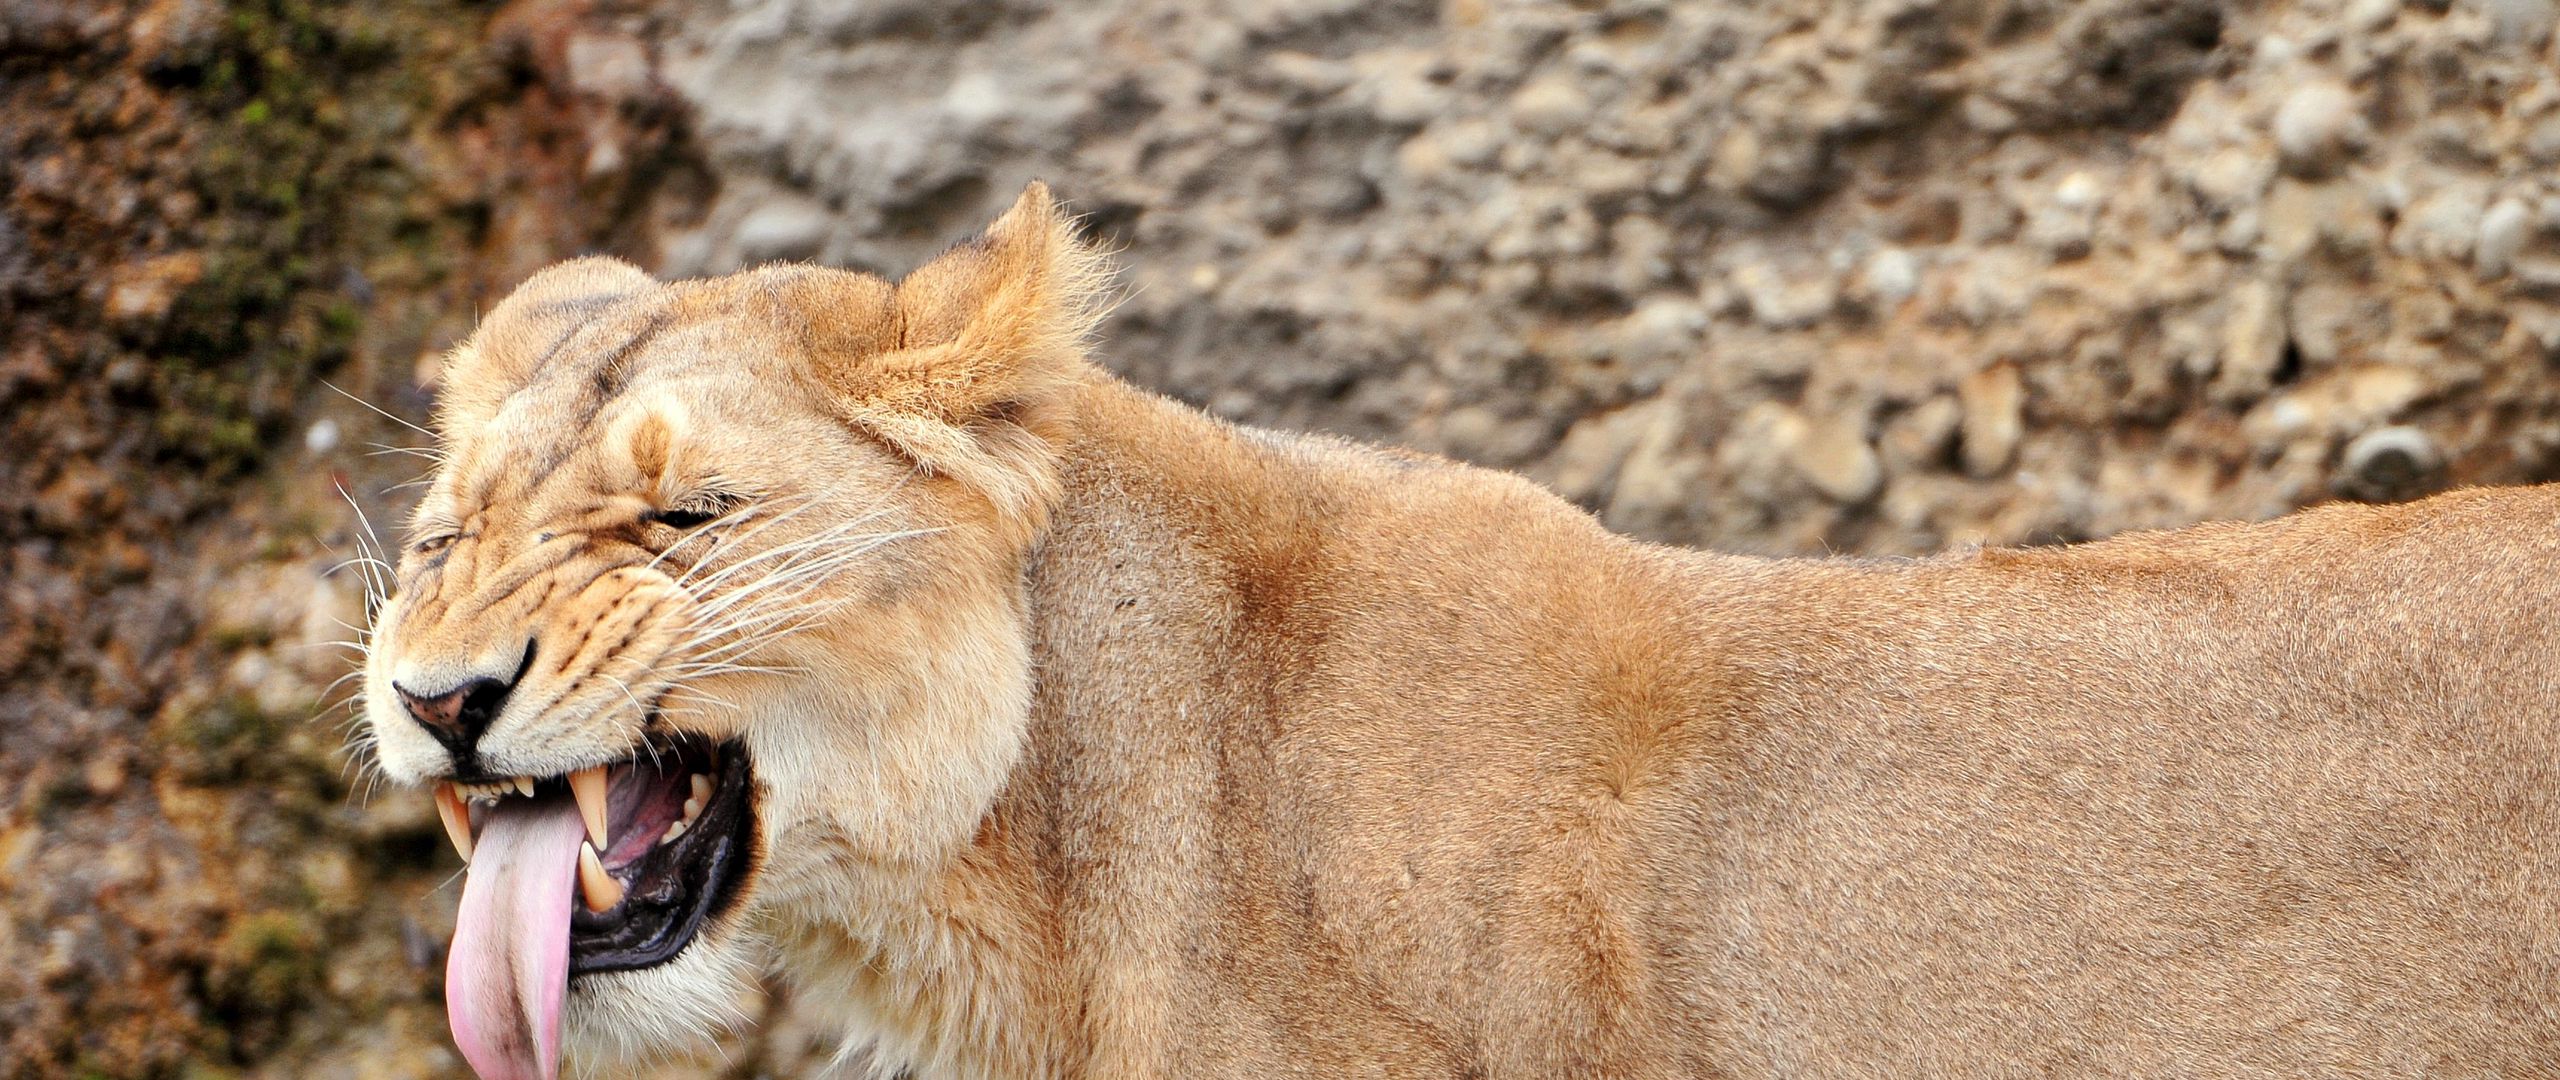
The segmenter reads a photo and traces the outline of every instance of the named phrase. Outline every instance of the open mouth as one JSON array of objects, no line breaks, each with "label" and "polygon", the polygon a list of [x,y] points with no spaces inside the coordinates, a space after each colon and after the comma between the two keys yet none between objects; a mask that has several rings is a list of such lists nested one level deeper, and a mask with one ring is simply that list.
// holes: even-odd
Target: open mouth
[{"label": "open mouth", "polygon": [[446,995],[455,1037],[472,1066],[486,1078],[557,1076],[561,1008],[571,976],[653,967],[680,954],[706,922],[735,903],[753,860],[751,764],[741,746],[687,737],[637,753],[624,761],[550,777],[438,783],[435,800],[446,829],[469,866],[448,964]]}]

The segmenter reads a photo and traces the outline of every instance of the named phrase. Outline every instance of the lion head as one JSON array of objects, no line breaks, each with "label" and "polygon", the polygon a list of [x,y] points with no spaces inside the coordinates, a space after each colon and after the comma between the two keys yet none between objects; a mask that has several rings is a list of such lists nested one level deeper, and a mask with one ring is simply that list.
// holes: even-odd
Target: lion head
[{"label": "lion head", "polygon": [[924,865],[967,840],[1019,755],[1031,687],[1019,566],[1056,493],[1060,396],[1082,378],[1102,267],[1037,184],[986,232],[897,282],[845,271],[793,265],[665,284],[615,259],[583,258],[538,273],[494,309],[446,364],[437,423],[442,459],[411,522],[365,670],[365,733],[390,780],[433,787],[447,827],[470,863],[446,980],[455,1036],[484,1077],[553,1075],[565,1037],[600,1050],[650,1045],[713,1020],[761,960],[755,911],[787,897],[825,903],[833,865]]}]

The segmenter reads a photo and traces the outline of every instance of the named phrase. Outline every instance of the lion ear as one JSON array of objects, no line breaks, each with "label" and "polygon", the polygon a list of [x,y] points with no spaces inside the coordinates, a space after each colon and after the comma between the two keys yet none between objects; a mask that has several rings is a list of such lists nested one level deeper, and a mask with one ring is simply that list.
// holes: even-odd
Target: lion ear
[{"label": "lion ear", "polygon": [[521,284],[485,315],[469,338],[447,356],[439,374],[440,421],[448,438],[487,422],[509,396],[530,383],[539,365],[572,333],[621,300],[658,286],[652,278],[632,264],[610,257],[585,257],[549,266]]},{"label": "lion ear", "polygon": [[1098,318],[1106,271],[1101,257],[1076,239],[1072,226],[1043,185],[1035,182],[980,236],[959,245],[907,276],[893,288],[894,332],[885,349],[830,366],[826,381],[847,403],[868,410],[893,410],[958,424],[1023,410],[1072,382],[1081,368],[1087,337]]},{"label": "lion ear", "polygon": [[1050,439],[1063,393],[1083,377],[1087,339],[1101,315],[1108,274],[1104,258],[1076,238],[1072,224],[1042,184],[1033,183],[985,233],[948,251],[890,288],[877,284],[835,297],[844,333],[813,335],[837,346],[819,349],[817,377],[849,419],[897,446],[926,468],[954,476],[981,489],[1003,508],[1028,511],[1056,486]]}]

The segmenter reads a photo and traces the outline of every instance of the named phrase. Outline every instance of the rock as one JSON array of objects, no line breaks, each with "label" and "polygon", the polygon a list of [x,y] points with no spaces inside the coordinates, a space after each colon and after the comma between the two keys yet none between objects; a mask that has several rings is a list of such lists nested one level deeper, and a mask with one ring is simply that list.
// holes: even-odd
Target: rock
[{"label": "rock", "polygon": [[1836,288],[1827,277],[1805,277],[1790,280],[1771,264],[1755,262],[1736,268],[1728,278],[1745,300],[1752,317],[1771,329],[1797,328],[1812,324],[1829,314],[1837,302]]},{"label": "rock", "polygon": [[1504,139],[1494,124],[1482,119],[1465,119],[1443,125],[1435,125],[1432,133],[1452,162],[1469,168],[1482,168],[1490,166],[1498,160]]},{"label": "rock", "polygon": [[2438,187],[2419,196],[2407,206],[2391,235],[2391,247],[2396,253],[2452,260],[2471,258],[2480,235],[2487,206],[2485,191],[2478,184],[2457,182]]},{"label": "rock", "polygon": [[2396,16],[2401,5],[2399,0],[2351,0],[2344,17],[2348,25],[2364,33],[2373,33],[2386,27]]},{"label": "rock", "polygon": [[1590,120],[1591,102],[1575,78],[1565,74],[1557,74],[1533,81],[1515,94],[1511,102],[1511,115],[1524,129],[1550,136],[1561,135]]},{"label": "rock", "polygon": [[2301,174],[2316,175],[2331,169],[2360,141],[2365,130],[2356,93],[2335,79],[2317,79],[2294,88],[2275,112],[2270,131],[2286,166]]},{"label": "rock", "polygon": [[2054,197],[2056,204],[2062,208],[2074,212],[2097,210],[2106,191],[2096,176],[2086,170],[2075,170],[2066,176],[2055,188]]},{"label": "rock", "polygon": [[2202,198],[2219,207],[2236,210],[2251,206],[2262,197],[2275,171],[2275,161],[2257,146],[2232,145],[2219,147],[2206,154],[2189,172],[2188,181]]},{"label": "rock", "polygon": [[1660,398],[1580,419],[1566,433],[1554,453],[1547,481],[1560,495],[1577,502],[1590,503],[1609,487],[1622,463],[1655,421],[1669,411]]},{"label": "rock", "polygon": [[2560,163],[2560,111],[2545,116],[2534,123],[2524,138],[2522,150],[2534,163],[2547,166]]},{"label": "rock", "polygon": [[2492,41],[2497,45],[2523,52],[2538,51],[2550,39],[2556,18],[2560,16],[2552,0],[2479,0],[2479,5],[2489,18]]},{"label": "rock", "polygon": [[341,438],[341,430],[336,420],[325,417],[313,422],[306,430],[303,441],[305,452],[315,456],[324,455],[337,447]]},{"label": "rock", "polygon": [[2333,485],[2340,496],[2367,502],[2399,502],[2427,494],[2443,486],[2445,464],[2441,450],[2427,433],[2414,427],[2393,426],[2374,429],[2350,442],[2342,452]]},{"label": "rock", "polygon": [[2510,196],[2493,204],[2479,219],[2477,240],[2473,251],[2475,270],[2484,279],[2496,279],[2505,275],[2525,246],[2532,228],[2532,212],[2523,200]]},{"label": "rock", "polygon": [[1942,467],[1950,456],[1963,416],[1962,407],[1955,398],[1941,394],[1930,398],[1899,415],[1887,424],[1878,444],[1880,462],[1888,475],[1903,476],[1931,471]]},{"label": "rock", "polygon": [[1958,395],[1961,406],[1961,456],[1966,473],[1978,478],[1995,475],[2012,463],[2023,433],[2024,388],[2017,366],[2003,362],[1980,370],[1962,380]]},{"label": "rock", "polygon": [[812,258],[819,253],[833,224],[832,216],[822,207],[807,202],[776,200],[757,207],[737,227],[733,241],[742,258],[749,264],[769,261]]},{"label": "rock", "polygon": [[2333,365],[2348,357],[2351,351],[2376,343],[2384,334],[2389,313],[2387,307],[2366,294],[2335,281],[2318,280],[2294,291],[2287,300],[2285,321],[2288,336],[2303,361],[2315,365]]},{"label": "rock", "polygon": [[2285,263],[2294,263],[2319,252],[2350,260],[2366,258],[2381,239],[2382,223],[2368,195],[2345,181],[2308,183],[2286,178],[2274,184],[2263,206],[2266,254]]},{"label": "rock", "polygon": [[1262,57],[1263,70],[1268,76],[1310,98],[1321,98],[1333,95],[1351,86],[1359,73],[1348,63],[1293,50],[1279,50]]},{"label": "rock", "polygon": [[155,324],[167,316],[179,295],[203,277],[206,263],[202,253],[190,251],[158,256],[118,268],[109,286],[104,311],[110,320],[129,325]]},{"label": "rock", "polygon": [[1954,302],[1957,314],[1975,327],[1991,327],[2022,315],[2033,301],[2044,278],[2043,259],[2028,251],[2006,246],[1983,250],[1955,274]]},{"label": "rock", "polygon": [[1625,354],[1631,358],[1685,358],[1695,354],[1708,321],[1707,313],[1695,300],[1680,296],[1657,296],[1648,299],[1619,323],[1618,339]]},{"label": "rock", "polygon": [[1877,492],[1883,480],[1883,469],[1873,446],[1868,442],[1863,421],[1842,417],[1811,424],[1802,429],[1788,449],[1792,465],[1805,481],[1826,497],[1843,504],[1863,503]]},{"label": "rock", "polygon": [[2059,261],[2081,258],[2088,252],[2105,195],[2105,188],[2093,173],[2076,169],[2055,185],[2051,198],[2031,211],[2024,233],[2026,242],[2044,249]]},{"label": "rock", "polygon": [[1917,258],[1907,251],[1899,248],[1886,248],[1875,253],[1865,264],[1862,281],[1868,296],[1880,306],[1892,306],[1908,299],[1918,290],[1921,270]]},{"label": "rock", "polygon": [[2401,365],[2385,364],[2362,364],[2347,372],[2335,387],[2335,399],[2327,424],[2332,430],[2355,431],[2399,416],[2427,393],[2430,383],[2424,373]]},{"label": "rock", "polygon": [[651,67],[645,45],[639,40],[624,34],[580,33],[570,37],[565,50],[566,71],[570,85],[580,92],[615,101],[637,98],[649,89],[651,77]]},{"label": "rock", "polygon": [[2264,279],[2251,279],[2232,290],[2222,317],[2222,351],[2214,369],[2214,398],[2227,402],[2245,402],[2266,393],[2276,379],[2276,370],[2284,361],[2284,312],[2279,311],[2275,287]]},{"label": "rock", "polygon": [[1716,468],[1746,499],[1767,504],[1793,495],[1802,498],[1802,479],[1792,462],[1796,445],[1805,438],[1811,424],[1792,407],[1774,400],[1760,400],[1743,410],[1716,446]]}]

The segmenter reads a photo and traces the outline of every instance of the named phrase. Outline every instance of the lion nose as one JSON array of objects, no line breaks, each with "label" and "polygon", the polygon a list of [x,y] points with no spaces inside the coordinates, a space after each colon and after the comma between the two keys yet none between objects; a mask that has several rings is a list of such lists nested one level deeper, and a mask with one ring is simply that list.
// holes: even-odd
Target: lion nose
[{"label": "lion nose", "polygon": [[395,682],[393,688],[411,717],[457,758],[468,758],[475,751],[476,743],[500,711],[522,672],[521,667],[515,676],[503,679],[484,676],[474,677],[447,691],[421,694]]},{"label": "lion nose", "polygon": [[421,694],[394,681],[392,691],[419,727],[423,727],[453,755],[453,763],[467,769],[479,752],[479,739],[507,703],[507,696],[532,668],[532,640],[525,640],[525,659],[515,665],[515,673],[502,679],[489,676],[468,676],[450,690]]}]

